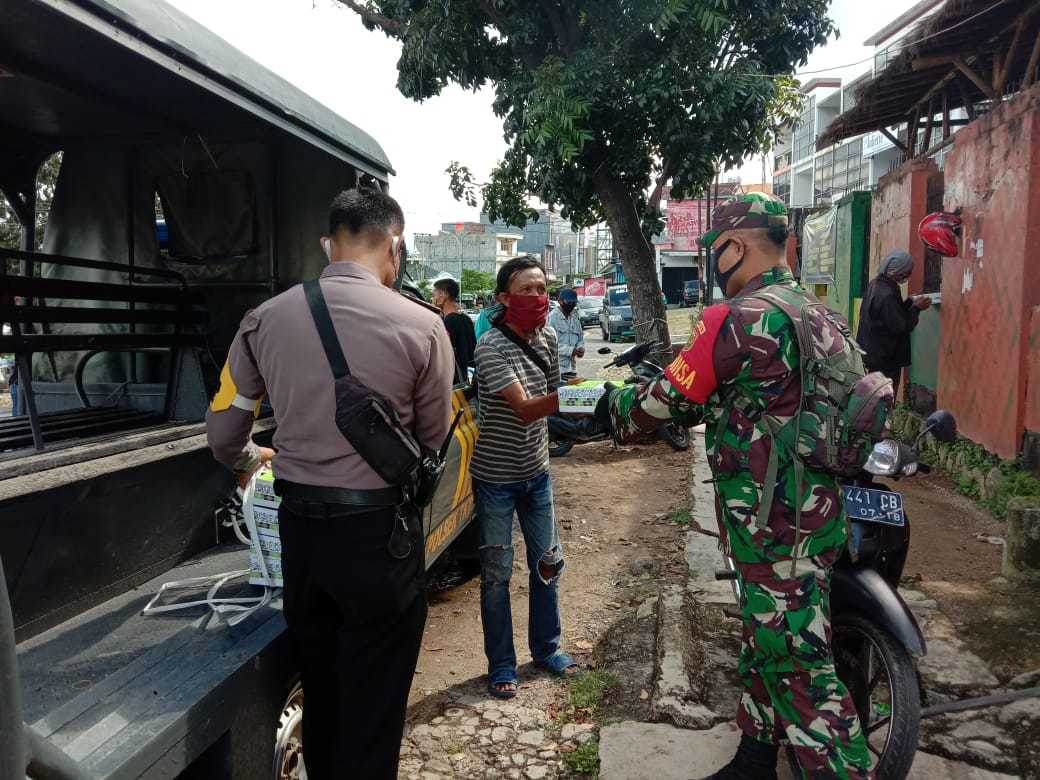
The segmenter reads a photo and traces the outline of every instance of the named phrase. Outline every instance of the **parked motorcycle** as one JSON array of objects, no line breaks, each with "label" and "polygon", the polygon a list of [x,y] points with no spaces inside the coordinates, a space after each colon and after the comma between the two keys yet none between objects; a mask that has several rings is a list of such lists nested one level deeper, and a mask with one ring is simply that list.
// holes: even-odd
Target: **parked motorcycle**
[{"label": "parked motorcycle", "polygon": [[[609,434],[589,415],[579,415],[556,412],[547,417],[549,440],[549,457],[563,456],[577,443],[585,443],[606,439]],[[634,345],[614,357],[604,368],[629,365],[634,373],[624,380],[624,384],[634,384],[654,380],[663,369],[646,359],[656,343],[652,341],[646,341]],[[657,431],[657,435],[676,451],[689,450],[691,440],[690,430],[668,422]],[[612,350],[608,346],[598,349],[598,354],[611,354]]]},{"label": "parked motorcycle", "polygon": [[[941,409],[928,417],[925,428],[910,447],[891,438],[878,443],[858,476],[843,486],[855,558],[847,552],[837,561],[832,572],[830,597],[833,651],[837,673],[850,692],[868,743],[877,780],[906,780],[915,756],[921,716],[921,700],[915,658],[926,655],[926,644],[915,617],[897,591],[909,548],[910,530],[901,495],[875,479],[875,475],[896,479],[930,471],[930,467],[918,461],[919,444],[928,433],[944,443],[954,441],[957,423],[951,414]],[[738,602],[742,596],[733,561],[727,559],[727,568],[716,573],[719,579],[732,579]],[[796,774],[798,768],[793,752],[788,748],[788,760]]]}]

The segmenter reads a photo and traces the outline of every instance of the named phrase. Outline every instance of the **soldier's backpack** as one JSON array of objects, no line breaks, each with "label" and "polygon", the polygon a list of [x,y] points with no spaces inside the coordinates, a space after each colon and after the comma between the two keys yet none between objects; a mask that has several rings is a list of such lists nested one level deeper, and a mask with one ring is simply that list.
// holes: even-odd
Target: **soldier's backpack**
[{"label": "soldier's backpack", "polygon": [[771,285],[748,295],[774,304],[790,319],[797,334],[801,388],[801,401],[797,414],[785,421],[772,415],[769,410],[737,386],[727,387],[726,400],[755,422],[771,439],[770,455],[756,525],[760,529],[766,527],[776,485],[779,445],[791,453],[799,498],[796,502],[796,535],[800,535],[800,519],[805,467],[844,477],[854,476],[866,461],[876,440],[885,432],[895,399],[891,380],[879,372],[866,372],[861,351],[844,318],[811,295],[791,287]]}]

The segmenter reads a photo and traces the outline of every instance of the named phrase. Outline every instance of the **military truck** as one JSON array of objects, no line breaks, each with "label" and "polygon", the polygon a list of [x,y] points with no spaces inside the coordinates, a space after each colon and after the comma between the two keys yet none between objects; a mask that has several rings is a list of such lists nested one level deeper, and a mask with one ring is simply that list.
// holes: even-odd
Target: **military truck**
[{"label": "military truck", "polygon": [[[356,185],[386,189],[393,170],[377,141],[160,0],[0,0],[0,187],[22,226],[20,249],[0,249],[0,354],[15,355],[21,391],[18,413],[0,423],[0,777],[181,778],[282,778],[300,775],[302,692],[278,597],[234,626],[204,606],[150,617],[140,611],[165,583],[249,568],[247,549],[214,516],[234,490],[234,478],[215,463],[206,445],[202,420],[238,324],[244,312],[299,281],[318,276],[326,261],[318,243],[334,193]],[[473,509],[468,463],[476,432],[466,383],[459,383],[453,399],[462,416],[449,449],[446,475],[424,519],[427,565],[460,548]],[[36,171],[58,152],[62,161],[42,236],[37,237]],[[276,423],[267,407],[256,425],[258,443],[268,444]],[[230,592],[249,588],[239,579]]]}]

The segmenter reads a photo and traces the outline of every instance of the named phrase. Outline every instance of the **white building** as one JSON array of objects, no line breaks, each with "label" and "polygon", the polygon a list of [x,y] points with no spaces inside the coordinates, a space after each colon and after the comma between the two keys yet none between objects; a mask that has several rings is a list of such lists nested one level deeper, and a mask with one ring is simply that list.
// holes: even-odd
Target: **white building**
[{"label": "white building", "polygon": [[[817,138],[837,116],[853,107],[857,88],[881,69],[900,51],[904,37],[922,20],[940,8],[945,0],[922,0],[865,41],[864,45],[876,47],[871,69],[845,85],[840,79],[816,78],[804,84],[801,90],[807,97],[805,108],[788,133],[778,139],[774,155],[773,193],[791,207],[829,206],[850,191],[874,189],[879,178],[905,161],[904,153],[882,131],[855,137],[818,151],[816,147]],[[891,135],[901,141],[905,141],[905,129],[901,137],[893,130]]]}]

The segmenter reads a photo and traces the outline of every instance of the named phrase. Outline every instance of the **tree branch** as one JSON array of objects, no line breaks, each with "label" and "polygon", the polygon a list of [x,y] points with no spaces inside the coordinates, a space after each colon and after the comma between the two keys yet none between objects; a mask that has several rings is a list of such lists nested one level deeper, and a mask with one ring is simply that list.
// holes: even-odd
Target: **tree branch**
[{"label": "tree branch", "polygon": [[[486,0],[476,0],[476,6],[495,26],[504,37],[509,26],[509,18]],[[525,68],[532,72],[540,67],[544,59],[544,53],[531,46],[522,46],[511,44]]]},{"label": "tree branch", "polygon": [[365,20],[375,25],[385,32],[399,39],[403,39],[407,32],[407,26],[401,24],[390,18],[369,9],[354,0],[337,0],[355,12]]},{"label": "tree branch", "polygon": [[542,0],[541,5],[544,12],[549,21],[555,36],[559,44],[560,51],[568,55],[573,54],[572,43],[567,28],[561,15],[560,10],[552,0]]},{"label": "tree branch", "polygon": [[660,201],[664,186],[673,177],[679,166],[678,158],[672,157],[664,160],[662,167],[662,171],[656,182],[655,187],[651,194],[647,204],[648,214],[652,213],[651,209],[656,210]]}]

